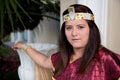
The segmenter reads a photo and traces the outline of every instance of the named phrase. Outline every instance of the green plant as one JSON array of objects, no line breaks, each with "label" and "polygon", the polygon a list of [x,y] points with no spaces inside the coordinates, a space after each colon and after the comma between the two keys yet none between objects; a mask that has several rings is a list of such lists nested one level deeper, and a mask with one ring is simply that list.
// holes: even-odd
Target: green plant
[{"label": "green plant", "polygon": [[[54,1],[54,4],[52,0],[52,3],[51,0],[0,0],[0,24],[1,22],[0,27],[1,32],[0,35],[0,39],[1,39],[11,32],[20,29],[18,30],[30,29],[34,29],[34,26],[35,28],[41,19],[42,21],[42,18],[43,16],[54,19],[58,21],[59,21],[59,12],[60,14],[59,0],[58,1]],[[47,12],[51,12],[56,14],[58,16],[56,17],[55,15],[55,17],[45,14]]]},{"label": "green plant", "polygon": [[17,71],[20,64],[19,58],[17,53],[12,50],[11,48],[7,46],[2,44],[1,46],[0,44],[0,80],[19,80],[18,73],[18,71]]},{"label": "green plant", "polygon": [[10,22],[11,26],[10,24],[12,30],[14,30],[14,26],[13,17],[14,16],[19,19],[23,26],[24,26],[23,22],[21,18],[21,16],[18,10],[19,7],[23,13],[27,16],[29,17],[26,11],[23,9],[18,0],[0,0],[0,18],[1,26],[0,24],[1,28],[1,33],[0,37],[3,37],[4,35],[4,30],[3,30],[5,26],[8,26],[5,24],[7,21]]}]

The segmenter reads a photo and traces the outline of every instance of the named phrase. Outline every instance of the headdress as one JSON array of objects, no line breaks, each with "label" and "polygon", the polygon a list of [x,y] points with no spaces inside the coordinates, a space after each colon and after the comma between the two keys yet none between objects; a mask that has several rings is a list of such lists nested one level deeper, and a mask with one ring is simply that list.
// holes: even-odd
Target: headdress
[{"label": "headdress", "polygon": [[94,18],[94,15],[90,13],[80,12],[75,12],[74,7],[69,7],[68,10],[69,14],[65,14],[63,17],[63,19],[64,23],[65,21],[74,20],[82,20],[80,19],[92,20],[93,22]]}]

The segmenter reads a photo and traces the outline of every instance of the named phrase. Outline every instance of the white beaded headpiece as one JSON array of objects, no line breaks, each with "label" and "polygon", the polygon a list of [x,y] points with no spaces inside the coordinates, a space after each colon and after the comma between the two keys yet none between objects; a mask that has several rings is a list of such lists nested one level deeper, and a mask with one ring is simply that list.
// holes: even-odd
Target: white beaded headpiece
[{"label": "white beaded headpiece", "polygon": [[74,20],[79,20],[83,19],[90,20],[94,21],[94,15],[89,13],[79,12],[75,12],[74,7],[69,7],[68,10],[69,14],[64,15],[63,18],[64,23],[65,21]]}]

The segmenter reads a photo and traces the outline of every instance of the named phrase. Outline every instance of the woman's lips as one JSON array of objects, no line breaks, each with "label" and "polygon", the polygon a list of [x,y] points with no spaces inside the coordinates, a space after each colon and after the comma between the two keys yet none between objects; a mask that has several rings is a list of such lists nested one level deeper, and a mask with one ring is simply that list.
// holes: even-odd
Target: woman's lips
[{"label": "woman's lips", "polygon": [[71,39],[74,41],[79,41],[81,39]]}]

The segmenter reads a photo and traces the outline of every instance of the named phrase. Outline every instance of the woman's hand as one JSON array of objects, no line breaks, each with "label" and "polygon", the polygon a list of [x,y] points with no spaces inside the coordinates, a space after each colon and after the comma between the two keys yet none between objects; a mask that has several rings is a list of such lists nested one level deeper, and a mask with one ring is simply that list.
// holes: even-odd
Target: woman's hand
[{"label": "woman's hand", "polygon": [[27,47],[27,45],[26,45],[22,42],[18,42],[14,44],[12,48],[15,50],[18,49],[24,49],[24,51]]}]

